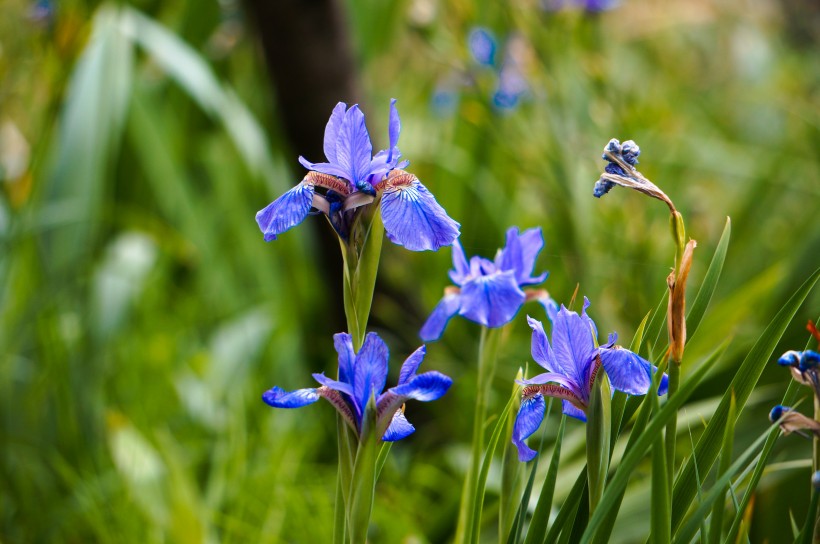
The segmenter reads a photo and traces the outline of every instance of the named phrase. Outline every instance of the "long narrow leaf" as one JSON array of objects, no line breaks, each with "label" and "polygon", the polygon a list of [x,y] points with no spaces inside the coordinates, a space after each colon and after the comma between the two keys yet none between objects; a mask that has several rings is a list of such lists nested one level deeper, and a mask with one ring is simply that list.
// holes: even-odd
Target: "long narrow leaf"
[{"label": "long narrow leaf", "polygon": [[731,233],[731,219],[727,217],[724,229],[716,249],[699,290],[688,312],[686,323],[688,337],[691,338],[697,330],[706,311],[718,283],[728,249]]},{"label": "long narrow leaf", "polygon": [[542,544],[545,540],[557,476],[563,439],[566,423],[566,416],[562,415],[558,430],[548,471],[525,539],[524,544]]},{"label": "long narrow leaf", "polygon": [[469,533],[471,535],[470,542],[477,542],[480,528],[481,518],[481,512],[483,507],[486,482],[493,456],[501,434],[505,427],[508,415],[516,398],[516,392],[511,397],[498,419],[490,439],[474,489],[475,496],[472,526]]},{"label": "long narrow leaf", "polygon": [[780,433],[779,427],[775,423],[753,442],[715,483],[699,504],[687,523],[676,533],[674,543],[688,543],[693,539],[699,529],[702,520],[707,514],[715,501],[725,497],[725,489],[730,483],[733,476],[753,460],[759,447],[771,433]]},{"label": "long narrow leaf", "polygon": [[[820,269],[817,269],[783,306],[752,348],[737,372],[703,434],[696,445],[696,453],[701,473],[709,472],[719,453],[724,427],[727,423],[734,425],[734,421],[728,422],[728,415],[733,391],[736,396],[738,418],[742,411],[774,349],[800,306],[812,289],[820,276]],[[678,506],[672,511],[672,527],[674,535],[688,509],[685,505],[689,505],[696,493],[696,483],[692,456],[684,465],[675,483],[673,495],[673,504]]]},{"label": "long narrow leaf", "polygon": [[717,349],[705,362],[690,375],[685,383],[673,398],[669,400],[666,404],[642,431],[632,448],[627,451],[618,468],[608,485],[601,500],[591,518],[588,526],[580,542],[586,543],[591,542],[593,536],[609,513],[620,501],[620,495],[638,464],[643,458],[657,436],[677,411],[698,387],[702,379],[720,357],[726,348],[725,344]]}]

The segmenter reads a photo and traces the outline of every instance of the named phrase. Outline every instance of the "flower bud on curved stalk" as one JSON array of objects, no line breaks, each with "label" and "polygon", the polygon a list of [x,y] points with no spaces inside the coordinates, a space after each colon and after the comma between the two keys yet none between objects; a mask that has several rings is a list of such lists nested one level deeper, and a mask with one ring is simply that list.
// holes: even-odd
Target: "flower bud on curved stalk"
[{"label": "flower bud on curved stalk", "polygon": [[667,283],[669,290],[668,311],[667,320],[670,345],[669,357],[672,362],[679,365],[682,359],[686,337],[685,297],[686,285],[691,266],[694,249],[697,245],[696,240],[690,240],[686,245],[677,268],[667,278]]}]

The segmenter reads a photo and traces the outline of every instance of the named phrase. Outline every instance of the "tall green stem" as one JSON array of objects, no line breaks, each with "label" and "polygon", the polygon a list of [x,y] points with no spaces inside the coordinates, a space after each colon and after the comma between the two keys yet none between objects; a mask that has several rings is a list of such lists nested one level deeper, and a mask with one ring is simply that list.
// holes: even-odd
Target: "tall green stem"
[{"label": "tall green stem", "polygon": [[[339,458],[335,513],[334,544],[343,544],[349,537],[351,544],[364,544],[373,504],[377,459],[376,454],[379,437],[372,436],[375,424],[363,425],[360,441],[357,448],[354,434],[341,418],[337,418],[337,433],[339,448]],[[358,351],[364,342],[374,291],[384,233],[379,206],[373,206],[372,217],[361,217],[355,223],[349,239],[340,241],[344,264],[343,275],[343,298],[348,331],[352,338],[354,350]],[[369,406],[369,413],[376,409]]]},{"label": "tall green stem", "polygon": [[478,379],[476,387],[476,400],[474,412],[471,455],[470,463],[463,487],[455,542],[461,544],[477,541],[478,536],[470,533],[473,526],[473,515],[476,498],[476,485],[484,444],[484,427],[488,400],[495,371],[498,339],[501,329],[489,329],[482,326],[478,357]]}]

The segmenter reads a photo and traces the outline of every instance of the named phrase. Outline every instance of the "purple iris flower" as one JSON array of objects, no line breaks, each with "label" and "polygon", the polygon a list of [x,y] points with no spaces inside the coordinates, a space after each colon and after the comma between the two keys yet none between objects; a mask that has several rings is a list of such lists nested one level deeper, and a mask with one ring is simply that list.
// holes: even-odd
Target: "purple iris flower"
[{"label": "purple iris flower", "polygon": [[453,268],[448,274],[457,287],[445,288],[445,295],[435,308],[421,329],[420,336],[425,341],[433,341],[440,338],[450,319],[457,314],[472,321],[491,328],[501,327],[512,320],[526,300],[537,300],[547,307],[556,305],[545,290],[522,290],[523,287],[543,282],[548,276],[547,271],[537,276],[532,276],[537,256],[545,244],[540,227],[531,229],[519,234],[519,227],[510,227],[506,234],[506,246],[498,251],[493,261],[474,255],[469,262],[459,241],[453,243]]},{"label": "purple iris flower", "polygon": [[[552,344],[548,339],[541,322],[528,317],[529,326],[533,329],[531,351],[534,360],[547,371],[528,380],[518,381],[524,386],[521,405],[514,424],[512,442],[518,447],[520,461],[530,461],[538,454],[523,441],[537,430],[544,418],[546,405],[544,397],[548,396],[562,400],[564,414],[585,421],[593,384],[598,371],[603,367],[613,388],[631,395],[644,395],[649,391],[653,373],[658,369],[643,358],[629,350],[615,344],[618,334],[610,333],[608,344],[596,347],[597,328],[586,312],[590,302],[585,298],[581,315],[562,306],[553,318]],[[668,387],[668,377],[664,374],[659,385],[658,395],[666,394]]]},{"label": "purple iris flower", "polygon": [[326,127],[324,138],[324,152],[328,162],[312,163],[299,156],[300,163],[310,170],[300,183],[257,213],[256,220],[267,241],[275,240],[277,236],[302,222],[313,211],[326,214],[334,228],[343,239],[347,239],[353,221],[357,218],[360,207],[380,201],[382,218],[388,238],[393,242],[414,251],[433,250],[452,244],[459,234],[459,224],[451,218],[416,176],[403,170],[408,165],[408,161],[400,161],[401,154],[397,146],[401,127],[400,118],[393,98],[390,108],[389,135],[389,148],[372,155],[372,146],[363,115],[357,104],[348,108],[343,102],[336,105]]},{"label": "purple iris flower", "polygon": [[278,387],[274,387],[263,394],[263,401],[274,408],[296,408],[317,402],[321,397],[329,401],[358,435],[362,432],[362,419],[371,396],[375,397],[377,414],[377,434],[385,441],[398,441],[412,434],[416,430],[404,416],[404,403],[411,399],[427,402],[436,400],[445,394],[453,382],[451,378],[435,371],[416,373],[425,356],[426,348],[421,346],[406,359],[400,370],[398,385],[385,391],[389,353],[387,346],[376,333],[368,333],[362,346],[358,353],[354,353],[351,335],[345,333],[334,334],[334,344],[339,356],[338,380],[330,379],[323,374],[313,374],[314,379],[322,385],[317,388],[307,388],[288,392]]}]

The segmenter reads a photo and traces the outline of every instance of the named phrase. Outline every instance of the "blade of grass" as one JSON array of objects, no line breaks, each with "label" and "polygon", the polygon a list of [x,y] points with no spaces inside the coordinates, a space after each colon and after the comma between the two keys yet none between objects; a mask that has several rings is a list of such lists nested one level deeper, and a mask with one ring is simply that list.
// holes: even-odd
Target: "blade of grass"
[{"label": "blade of grass", "polygon": [[713,255],[709,266],[694,301],[690,307],[687,317],[687,334],[690,339],[697,330],[708,307],[710,301],[714,293],[720,277],[726,256],[731,235],[731,219],[727,217],[723,232]]},{"label": "blade of grass", "polygon": [[561,534],[569,534],[571,531],[570,522],[575,520],[577,511],[582,500],[585,498],[587,485],[587,470],[584,466],[576,481],[558,513],[552,526],[542,542],[545,544],[557,542]]},{"label": "blade of grass", "polygon": [[[727,485],[715,500],[712,511],[707,543],[710,544],[719,544],[722,533],[723,519],[725,507],[725,495],[729,485]],[[718,472],[718,476],[722,476],[729,469],[732,457],[734,433],[734,425],[726,425],[721,450]],[[736,403],[734,396],[732,396],[729,413],[729,421],[735,421]],[[707,534],[701,532],[703,538]],[[704,502],[700,498],[699,503]]]},{"label": "blade of grass", "polygon": [[524,544],[541,544],[545,541],[557,476],[562,444],[566,423],[566,416],[562,415],[547,474],[525,539]]},{"label": "blade of grass", "polygon": [[720,497],[721,501],[725,495],[725,489],[730,485],[731,479],[735,474],[759,456],[756,452],[770,434],[780,432],[779,427],[774,423],[751,444],[715,483],[708,493],[703,497],[703,501],[699,503],[698,507],[689,518],[688,522],[675,534],[674,543],[688,543],[694,538],[704,517],[712,506]]},{"label": "blade of grass", "polygon": [[484,500],[486,482],[493,456],[501,434],[505,427],[507,421],[507,417],[517,397],[517,392],[514,392],[498,419],[492,434],[486,451],[484,457],[474,490],[475,498],[473,502],[474,506],[472,517],[472,525],[469,532],[470,537],[468,542],[478,542],[481,520],[481,516]]}]

